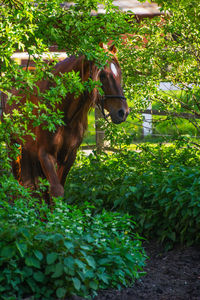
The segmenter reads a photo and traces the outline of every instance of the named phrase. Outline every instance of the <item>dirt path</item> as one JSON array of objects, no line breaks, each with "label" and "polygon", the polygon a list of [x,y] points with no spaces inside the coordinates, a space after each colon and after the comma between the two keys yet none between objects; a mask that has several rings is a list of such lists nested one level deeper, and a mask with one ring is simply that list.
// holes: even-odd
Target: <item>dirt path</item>
[{"label": "dirt path", "polygon": [[[145,270],[148,274],[141,279],[138,280],[132,288],[125,289],[120,292],[118,291],[106,291],[102,292],[94,300],[200,300],[200,247],[188,247],[182,248],[178,247],[169,252],[165,253],[163,249],[154,243],[152,244],[147,244],[145,248],[149,257]],[[82,298],[73,298],[78,299]]]}]

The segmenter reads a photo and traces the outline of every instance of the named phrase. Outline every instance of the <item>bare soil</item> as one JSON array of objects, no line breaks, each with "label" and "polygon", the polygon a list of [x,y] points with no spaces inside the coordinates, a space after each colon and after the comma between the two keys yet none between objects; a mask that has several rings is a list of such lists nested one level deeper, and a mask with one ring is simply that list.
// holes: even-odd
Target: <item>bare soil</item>
[{"label": "bare soil", "polygon": [[[200,246],[190,247],[178,247],[166,253],[162,247],[155,243],[147,243],[145,247],[149,259],[145,268],[147,274],[135,283],[133,287],[124,289],[120,291],[110,290],[100,292],[94,300],[200,300]],[[84,298],[76,297],[72,300],[80,300]]]}]

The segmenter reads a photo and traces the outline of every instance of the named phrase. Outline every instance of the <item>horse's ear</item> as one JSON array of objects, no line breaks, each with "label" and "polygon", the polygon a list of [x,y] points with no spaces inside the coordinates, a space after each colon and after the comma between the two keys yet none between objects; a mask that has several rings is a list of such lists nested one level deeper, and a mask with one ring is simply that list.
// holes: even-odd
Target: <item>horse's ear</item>
[{"label": "horse's ear", "polygon": [[115,54],[117,53],[117,49],[114,44],[109,48],[110,52],[111,52]]}]

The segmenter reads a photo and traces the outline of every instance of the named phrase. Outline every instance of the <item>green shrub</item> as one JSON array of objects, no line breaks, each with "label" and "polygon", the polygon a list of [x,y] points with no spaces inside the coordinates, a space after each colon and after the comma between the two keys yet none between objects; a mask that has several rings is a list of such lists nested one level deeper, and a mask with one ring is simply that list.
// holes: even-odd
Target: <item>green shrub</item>
[{"label": "green shrub", "polygon": [[[166,243],[167,247],[171,247],[173,244],[178,243],[190,245],[200,242],[200,172],[199,168],[195,167],[172,166],[167,170],[160,170],[152,169],[142,175],[139,182],[129,187],[129,194],[126,194],[122,201],[118,200],[117,204],[123,206],[123,211],[126,206],[131,214],[133,214],[141,233],[143,232],[144,235],[149,238],[153,236],[161,241]],[[129,177],[127,184],[130,180]]]},{"label": "green shrub", "polygon": [[109,155],[103,154],[99,156],[92,156],[82,159],[82,163],[79,162],[78,167],[73,169],[66,184],[66,199],[70,202],[76,203],[87,200],[94,205],[97,212],[101,211],[102,207],[131,214],[140,233],[147,238],[156,238],[170,247],[176,243],[189,244],[200,243],[200,171],[198,167],[200,161],[198,151],[193,149],[185,148],[176,149],[174,146],[161,146],[151,147],[147,145],[140,146],[141,152],[130,151]]},{"label": "green shrub", "polygon": [[96,294],[97,290],[109,288],[118,288],[129,285],[143,274],[142,270],[146,257],[141,245],[141,240],[137,234],[133,234],[134,224],[128,215],[123,215],[102,211],[102,214],[93,216],[90,208],[86,205],[83,211],[75,207],[71,207],[57,200],[52,214],[43,202],[42,206],[33,199],[27,203],[23,200],[18,199],[13,206],[4,201],[0,200],[0,289],[1,299],[21,299],[32,295],[34,299],[62,299],[67,296],[78,295],[89,299]]}]

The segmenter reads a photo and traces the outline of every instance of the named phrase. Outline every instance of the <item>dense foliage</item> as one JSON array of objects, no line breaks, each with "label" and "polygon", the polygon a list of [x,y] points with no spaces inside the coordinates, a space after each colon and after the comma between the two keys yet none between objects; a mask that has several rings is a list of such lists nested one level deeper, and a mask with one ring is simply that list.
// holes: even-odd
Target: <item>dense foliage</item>
[{"label": "dense foliage", "polygon": [[0,289],[1,299],[21,299],[31,295],[35,299],[63,299],[64,296],[79,295],[89,299],[96,294],[97,290],[109,288],[119,288],[123,286],[129,286],[134,280],[142,275],[142,269],[145,259],[145,255],[141,245],[140,237],[134,233],[134,224],[128,215],[121,215],[104,211],[100,214],[93,216],[91,208],[87,205],[84,210],[68,206],[57,200],[53,214],[44,204],[42,205],[31,199],[27,205],[19,197],[14,206],[0,200]]},{"label": "dense foliage", "polygon": [[[138,146],[139,152],[125,150],[115,154],[92,155],[88,158],[82,156],[70,173],[65,190],[65,202],[55,201],[54,214],[42,203],[41,194],[45,182],[41,182],[41,186],[33,196],[29,190],[20,186],[11,174],[10,160],[19,154],[18,145],[10,143],[10,137],[14,135],[33,134],[27,130],[30,120],[36,126],[43,124],[51,131],[63,124],[62,113],[54,108],[66,92],[80,93],[95,86],[99,88],[99,82],[90,81],[82,84],[78,73],[72,73],[58,77],[52,77],[53,64],[58,60],[54,56],[50,63],[43,60],[43,54],[48,54],[49,47],[54,46],[65,51],[67,55],[82,53],[102,67],[109,55],[99,46],[100,42],[114,41],[118,45],[119,59],[122,63],[125,92],[132,107],[131,115],[137,117],[140,110],[145,108],[151,103],[160,111],[165,110],[168,126],[178,128],[176,117],[187,118],[195,129],[195,134],[199,133],[199,122],[194,117],[200,117],[199,110],[199,15],[200,5],[198,0],[188,1],[167,1],[157,0],[167,14],[150,20],[145,18],[138,24],[131,15],[122,13],[114,7],[111,0],[101,1],[91,0],[87,1],[77,0],[73,6],[68,5],[64,7],[61,0],[46,1],[40,0],[36,1],[4,0],[0,7],[0,90],[6,93],[10,102],[20,100],[11,96],[10,89],[14,87],[28,94],[33,92],[37,81],[49,77],[53,86],[45,93],[38,92],[41,100],[36,107],[30,104],[27,97],[26,105],[13,112],[12,119],[8,114],[0,125],[0,291],[2,299],[18,299],[32,295],[37,299],[54,299],[76,294],[88,298],[96,294],[97,290],[108,288],[118,288],[129,285],[142,274],[145,258],[140,239],[135,230],[150,239],[157,238],[169,247],[177,243],[190,244],[199,243],[200,189],[199,152],[188,147],[189,139],[181,139],[179,130],[174,130],[181,143],[171,147],[142,145]],[[119,132],[115,126],[106,123],[106,135],[112,146],[118,144],[121,149],[132,141],[133,129],[128,134],[124,128]],[[160,93],[158,86],[161,81],[170,81],[179,88],[182,93]],[[22,68],[11,57],[17,51],[27,51],[29,59],[26,67]],[[120,37],[122,33],[128,33],[127,43],[120,46]],[[103,5],[106,14],[95,15],[99,4]],[[28,70],[31,58],[35,65],[35,73]],[[39,116],[34,116],[33,111],[37,107]],[[79,204],[79,209],[66,204]],[[194,140],[192,145],[199,146]]]},{"label": "dense foliage", "polygon": [[[200,129],[199,124],[200,108],[199,104],[200,94],[199,70],[200,64],[200,51],[198,46],[200,42],[200,25],[199,21],[200,9],[200,4],[198,0],[188,1],[183,0],[179,1],[174,0],[168,1],[158,0],[157,2],[161,9],[162,15],[151,19],[147,18],[140,21],[137,26],[132,25],[132,35],[127,37],[126,43],[123,43],[119,49],[119,57],[123,70],[123,79],[125,92],[132,108],[131,115],[133,119],[132,126],[135,130],[141,129],[143,117],[140,112],[148,108],[153,108],[160,117],[153,115],[153,134],[158,134],[173,135],[177,140],[180,135],[199,136]],[[164,91],[160,91],[160,82],[169,82]],[[130,129],[131,124],[127,131],[128,135],[133,134]],[[173,90],[170,91],[170,85]],[[113,130],[109,127],[109,131]],[[135,125],[137,121],[138,126]]]},{"label": "dense foliage", "polygon": [[81,158],[81,160],[71,172],[66,185],[66,200],[70,203],[79,203],[87,201],[95,206],[95,211],[100,212],[102,207],[112,211],[128,212],[136,223],[136,227],[142,235],[150,239],[156,238],[170,247],[176,243],[189,244],[200,243],[200,237],[199,233],[200,225],[200,205],[199,201],[200,197],[200,171],[198,166],[200,161],[200,153],[193,149],[183,148],[177,149],[173,146],[151,146],[147,144],[139,146],[139,152],[131,151],[126,151],[119,153],[110,155],[104,154]]}]

